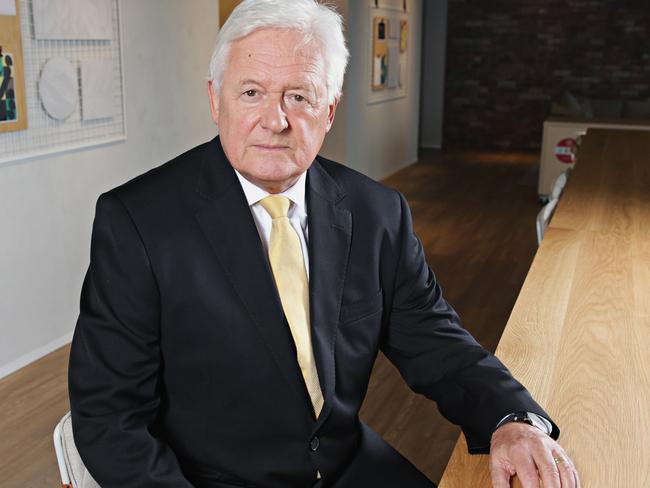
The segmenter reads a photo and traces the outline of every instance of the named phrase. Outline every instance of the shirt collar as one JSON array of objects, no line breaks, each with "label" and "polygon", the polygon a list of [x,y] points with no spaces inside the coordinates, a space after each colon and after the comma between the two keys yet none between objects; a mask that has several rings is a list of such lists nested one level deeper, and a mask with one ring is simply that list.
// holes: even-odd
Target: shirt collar
[{"label": "shirt collar", "polygon": [[[306,176],[306,172],[303,172],[295,184],[286,190],[278,194],[286,197],[298,207],[301,213],[305,213],[305,198]],[[271,194],[270,193],[252,183],[236,170],[234,170],[239,180],[247,200],[249,206],[252,206],[256,204],[261,200]]]}]

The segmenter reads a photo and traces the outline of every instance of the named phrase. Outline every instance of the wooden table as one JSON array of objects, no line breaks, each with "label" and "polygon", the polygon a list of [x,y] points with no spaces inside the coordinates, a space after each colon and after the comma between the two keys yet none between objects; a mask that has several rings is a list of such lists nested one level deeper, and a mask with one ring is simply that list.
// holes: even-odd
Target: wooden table
[{"label": "wooden table", "polygon": [[[577,164],[546,235],[535,258],[499,344],[496,353],[561,427],[560,442],[575,462],[584,488],[650,488],[650,132],[589,130],[577,154]],[[490,487],[488,456],[468,456],[464,439],[461,435],[441,481],[440,488]]]}]

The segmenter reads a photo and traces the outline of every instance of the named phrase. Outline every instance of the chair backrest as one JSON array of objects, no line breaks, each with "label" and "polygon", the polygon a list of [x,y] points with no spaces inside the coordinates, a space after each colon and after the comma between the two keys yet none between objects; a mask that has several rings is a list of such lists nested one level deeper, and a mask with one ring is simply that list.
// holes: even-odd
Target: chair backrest
[{"label": "chair backrest", "polygon": [[550,197],[550,200],[558,200],[562,194],[567,183],[571,170],[571,168],[568,168],[558,176],[553,185]]},{"label": "chair backrest", "polygon": [[536,226],[538,246],[541,245],[544,235],[547,229],[553,214],[558,202],[558,199],[552,199],[541,209],[537,216],[536,222]]},{"label": "chair backrest", "polygon": [[72,424],[70,412],[68,412],[62,418],[54,429],[53,437],[55,450],[62,482],[62,488],[100,488],[85,467],[75,445],[72,430]]}]

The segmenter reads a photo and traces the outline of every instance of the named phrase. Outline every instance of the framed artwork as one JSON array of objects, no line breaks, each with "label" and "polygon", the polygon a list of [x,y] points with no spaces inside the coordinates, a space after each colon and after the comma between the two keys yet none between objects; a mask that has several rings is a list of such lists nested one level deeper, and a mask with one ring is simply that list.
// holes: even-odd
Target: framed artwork
[{"label": "framed artwork", "polygon": [[369,0],[369,15],[371,30],[371,36],[369,48],[369,58],[368,75],[369,81],[368,100],[369,104],[379,103],[405,97],[408,79],[408,20],[410,12],[406,7],[406,3],[401,0],[383,0],[379,2]]},{"label": "framed artwork", "polygon": [[0,0],[0,43],[2,51],[0,58],[0,120],[0,142],[0,164],[56,153],[123,141],[127,136],[120,10],[120,0]]},{"label": "framed artwork", "polygon": [[21,131],[28,127],[28,123],[25,96],[24,71],[24,62],[20,24],[20,14],[18,0],[0,0],[0,133],[7,132]]}]

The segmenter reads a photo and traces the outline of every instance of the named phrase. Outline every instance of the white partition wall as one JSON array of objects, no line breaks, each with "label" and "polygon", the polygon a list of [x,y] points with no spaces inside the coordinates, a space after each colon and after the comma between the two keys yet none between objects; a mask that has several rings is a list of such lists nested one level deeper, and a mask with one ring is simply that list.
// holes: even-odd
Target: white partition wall
[{"label": "white partition wall", "polygon": [[89,258],[89,244],[95,201],[100,193],[133,177],[214,136],[216,130],[210,118],[205,78],[218,23],[218,0],[194,0],[187,2],[172,0],[121,1],[125,87],[125,105],[129,131],[126,142],[0,165],[0,377],[4,376],[70,340],[78,312],[80,289]]},{"label": "white partition wall", "polygon": [[[422,40],[422,0],[407,0],[408,30],[408,53],[405,78],[408,82],[404,96],[375,104],[369,95],[371,80],[370,44],[372,39],[371,10],[375,4],[375,0],[340,0],[335,2],[345,18],[351,58],[342,99],[334,126],[326,141],[322,154],[346,164],[376,179],[382,178],[417,161],[420,106],[420,75]],[[379,10],[403,8],[404,0],[377,0]]]}]

